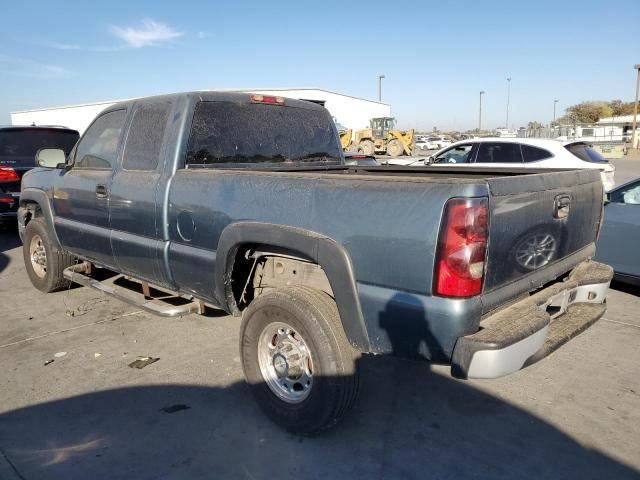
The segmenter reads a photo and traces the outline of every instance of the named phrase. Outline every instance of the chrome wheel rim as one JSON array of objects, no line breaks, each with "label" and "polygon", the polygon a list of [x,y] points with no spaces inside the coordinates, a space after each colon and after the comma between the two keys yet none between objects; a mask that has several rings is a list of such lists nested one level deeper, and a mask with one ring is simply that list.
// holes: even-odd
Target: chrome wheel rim
[{"label": "chrome wheel rim", "polygon": [[547,233],[540,233],[527,238],[520,244],[515,255],[517,263],[524,268],[532,270],[539,268],[549,263],[555,255],[556,249],[556,241],[554,237]]},{"label": "chrome wheel rim", "polygon": [[34,235],[30,241],[29,250],[29,254],[33,271],[39,278],[43,278],[46,276],[47,268],[47,260],[46,251],[42,239],[39,235]]},{"label": "chrome wheel rim", "polygon": [[310,350],[303,337],[290,326],[282,322],[275,322],[268,325],[260,335],[258,347],[258,360],[261,373],[264,380],[274,394],[283,401],[294,404],[304,401],[310,393],[313,383],[313,364]]}]

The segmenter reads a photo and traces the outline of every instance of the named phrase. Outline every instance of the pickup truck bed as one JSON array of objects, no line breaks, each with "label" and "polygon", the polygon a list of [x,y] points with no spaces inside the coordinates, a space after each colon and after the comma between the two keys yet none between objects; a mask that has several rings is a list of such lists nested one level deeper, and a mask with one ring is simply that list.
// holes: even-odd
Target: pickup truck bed
[{"label": "pickup truck bed", "polygon": [[[25,241],[25,265],[35,286],[48,292],[64,286],[64,271],[76,258],[179,293],[242,317],[241,348],[246,377],[269,415],[290,430],[307,432],[325,428],[343,415],[355,399],[358,355],[364,353],[400,355],[450,363],[456,376],[494,377],[515,371],[566,341],[600,317],[611,271],[590,260],[601,219],[603,190],[598,171],[511,171],[504,169],[345,167],[334,125],[323,108],[306,102],[255,95],[207,92],[142,99],[113,106],[101,114],[73,150],[65,169],[37,169],[24,176],[18,224]],[[323,377],[341,378],[319,388]],[[76,266],[66,278],[81,279]]]}]

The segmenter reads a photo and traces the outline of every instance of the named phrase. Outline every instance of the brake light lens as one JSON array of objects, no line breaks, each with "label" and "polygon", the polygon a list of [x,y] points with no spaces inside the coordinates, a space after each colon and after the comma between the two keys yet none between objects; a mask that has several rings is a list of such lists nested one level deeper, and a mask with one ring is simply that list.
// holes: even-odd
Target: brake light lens
[{"label": "brake light lens", "polygon": [[13,203],[17,200],[11,197],[0,197],[0,203]]},{"label": "brake light lens", "polygon": [[4,167],[0,167],[0,182],[9,182],[20,181],[20,179],[17,173],[11,168]]},{"label": "brake light lens", "polygon": [[252,94],[250,97],[251,102],[256,103],[275,104],[284,105],[285,102],[283,97],[256,94]]},{"label": "brake light lens", "polygon": [[451,199],[446,203],[436,254],[436,263],[434,281],[435,294],[450,297],[469,297],[481,293],[484,277],[486,252],[487,248],[488,214],[488,199],[484,198],[457,198]]}]

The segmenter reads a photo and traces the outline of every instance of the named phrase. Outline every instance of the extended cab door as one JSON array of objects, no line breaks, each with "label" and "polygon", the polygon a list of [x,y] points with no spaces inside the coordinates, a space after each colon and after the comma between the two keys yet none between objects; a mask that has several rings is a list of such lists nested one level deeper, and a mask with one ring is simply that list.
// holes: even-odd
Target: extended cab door
[{"label": "extended cab door", "polygon": [[165,139],[172,103],[166,100],[162,101],[140,101],[134,104],[131,124],[124,143],[122,160],[116,169],[111,186],[110,211],[111,240],[118,271],[164,286],[169,286],[166,269],[163,268],[162,209],[164,186],[168,180],[161,178],[164,166]]},{"label": "extended cab door", "polygon": [[125,108],[104,112],[94,120],[72,152],[73,163],[70,169],[62,173],[54,189],[55,226],[62,245],[72,252],[104,266],[114,266],[110,239],[108,211],[110,187],[113,169],[119,155],[126,112]]}]

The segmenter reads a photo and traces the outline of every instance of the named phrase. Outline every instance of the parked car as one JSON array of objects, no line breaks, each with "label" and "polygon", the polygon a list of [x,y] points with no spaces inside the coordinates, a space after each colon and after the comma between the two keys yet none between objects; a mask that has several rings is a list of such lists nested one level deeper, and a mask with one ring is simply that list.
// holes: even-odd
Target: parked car
[{"label": "parked car", "polygon": [[433,150],[434,149],[441,149],[449,146],[454,143],[453,139],[451,137],[444,135],[435,135],[437,136],[432,136],[428,138],[429,144],[434,146]]},{"label": "parked car", "polygon": [[345,162],[346,166],[381,166],[374,156],[370,155],[348,152],[344,152]]},{"label": "parked car", "polygon": [[580,140],[562,141],[547,139],[519,138],[476,138],[476,139],[457,142],[449,147],[435,153],[428,160],[428,164],[445,164],[451,166],[467,166],[484,168],[488,167],[531,168],[539,169],[544,168],[592,169],[600,171],[604,188],[609,191],[615,184],[614,176],[616,168],[611,164],[588,144]]},{"label": "parked car", "polygon": [[[18,209],[18,203],[20,192],[20,181],[25,172],[36,167],[36,155],[40,149],[47,148],[61,149],[65,154],[69,153],[80,136],[77,131],[59,127],[29,126],[6,126],[0,128],[0,223],[15,223],[16,213]],[[64,157],[60,160],[64,164]]]},{"label": "parked car", "polygon": [[[108,107],[93,121],[62,166],[49,160],[56,155],[43,149],[37,157],[43,167],[24,174],[18,218],[26,272],[34,287],[45,293],[65,289],[73,281],[138,305],[141,309],[168,316],[202,311],[205,304],[241,317],[240,354],[245,376],[260,406],[275,422],[295,433],[315,433],[334,425],[354,405],[359,383],[359,357],[364,354],[391,354],[451,364],[454,376],[492,378],[511,373],[542,358],[596,321],[606,311],[604,300],[612,274],[609,266],[592,261],[604,197],[597,171],[558,171],[553,174],[503,169],[468,169],[468,176],[447,168],[346,167],[333,119],[323,107],[307,102],[264,95],[207,91],[131,100]],[[187,304],[160,304],[90,276],[96,265],[138,280],[148,297],[153,287],[185,295]]]},{"label": "parked car", "polygon": [[418,148],[425,150],[436,150],[440,148],[440,144],[435,141],[433,141],[428,138],[423,138],[415,141],[415,146]]},{"label": "parked car", "polygon": [[596,258],[612,266],[615,272],[615,278],[620,281],[640,286],[640,251],[639,247],[640,239],[640,177],[619,186],[610,191],[607,195],[607,199],[604,210],[604,219],[597,245]]}]

